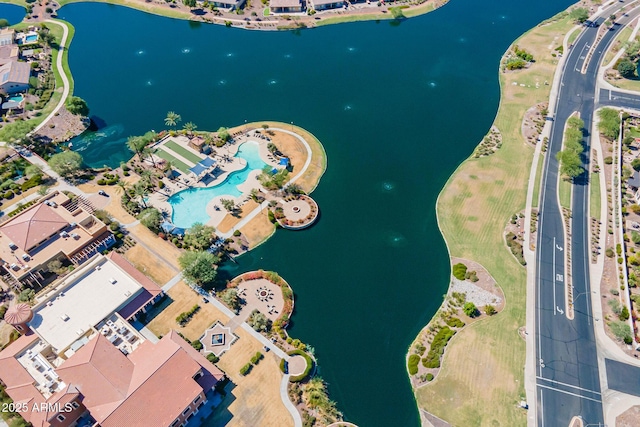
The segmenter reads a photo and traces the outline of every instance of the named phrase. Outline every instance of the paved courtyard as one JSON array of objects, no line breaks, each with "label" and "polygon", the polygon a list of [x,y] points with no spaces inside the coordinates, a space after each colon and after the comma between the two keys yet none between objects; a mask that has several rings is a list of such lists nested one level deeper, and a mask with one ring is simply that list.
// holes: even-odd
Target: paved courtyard
[{"label": "paved courtyard", "polygon": [[256,309],[263,313],[270,320],[275,321],[280,315],[284,306],[284,301],[280,287],[265,279],[255,279],[241,282],[238,287],[238,295],[247,302],[240,315],[241,318],[243,314],[247,315]]}]

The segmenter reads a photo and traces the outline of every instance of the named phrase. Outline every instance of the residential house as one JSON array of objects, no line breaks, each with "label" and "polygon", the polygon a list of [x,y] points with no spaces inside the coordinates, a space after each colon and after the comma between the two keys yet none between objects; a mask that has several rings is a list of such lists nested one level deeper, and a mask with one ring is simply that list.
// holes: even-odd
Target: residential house
[{"label": "residential house", "polygon": [[25,91],[29,89],[29,81],[31,68],[29,63],[23,62],[12,61],[0,66],[0,91],[9,94],[13,94]]},{"label": "residential house", "polygon": [[3,28],[0,32],[0,46],[8,46],[13,44],[15,40],[15,32],[13,29],[9,28]]},{"label": "residential house", "polygon": [[221,9],[225,9],[230,11],[239,9],[245,4],[245,0],[223,0],[219,1],[212,1],[211,3],[216,7]]},{"label": "residential house", "polygon": [[302,0],[270,0],[269,5],[270,11],[275,14],[282,13],[280,14],[291,13],[298,13],[303,11],[303,7]]},{"label": "residential house", "polygon": [[19,57],[19,48],[14,45],[6,45],[4,46],[0,46],[0,66],[3,66],[8,63],[17,61]]},{"label": "residential house", "polygon": [[316,11],[320,11],[344,7],[345,3],[345,0],[313,0],[313,6]]}]

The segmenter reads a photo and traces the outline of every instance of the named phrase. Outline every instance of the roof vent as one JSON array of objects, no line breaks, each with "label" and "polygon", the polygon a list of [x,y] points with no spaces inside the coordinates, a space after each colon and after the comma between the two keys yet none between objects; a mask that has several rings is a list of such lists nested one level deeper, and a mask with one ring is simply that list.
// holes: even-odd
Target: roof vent
[{"label": "roof vent", "polygon": [[11,250],[15,250],[19,248],[18,247],[16,244],[12,243],[11,243],[8,245]]},{"label": "roof vent", "polygon": [[25,253],[25,254],[22,255],[22,259],[26,261],[28,261],[30,259],[29,255]]},{"label": "roof vent", "polygon": [[117,282],[118,281],[114,278],[112,276],[109,280],[110,283],[112,284],[116,284]]},{"label": "roof vent", "polygon": [[67,314],[63,314],[59,317],[64,321],[65,321],[69,320],[69,316]]},{"label": "roof vent", "polygon": [[47,301],[46,305],[49,307],[51,307],[53,304],[53,302],[51,301]]}]

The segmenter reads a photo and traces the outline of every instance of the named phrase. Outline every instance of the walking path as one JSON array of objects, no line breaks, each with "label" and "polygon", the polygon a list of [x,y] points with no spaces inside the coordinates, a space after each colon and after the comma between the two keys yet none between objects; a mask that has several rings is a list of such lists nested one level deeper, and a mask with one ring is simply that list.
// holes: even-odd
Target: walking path
[{"label": "walking path", "polygon": [[55,65],[63,83],[63,91],[61,99],[53,110],[30,134],[36,133],[40,129],[64,106],[70,91],[70,85],[69,80],[63,68],[63,60],[64,52],[67,48],[67,40],[69,31],[67,26],[64,22],[55,20],[48,19],[45,22],[61,26],[63,30],[63,34],[57,56]]},{"label": "walking path", "polygon": [[[204,296],[205,299],[213,305],[230,319],[225,326],[230,327],[232,332],[238,327],[240,327],[256,339],[277,356],[288,361],[290,356],[261,334],[256,331],[244,321],[250,312],[245,313],[241,312],[240,315],[236,315],[226,306],[217,299],[212,297]],[[295,427],[302,427],[302,420],[300,414],[289,398],[288,392],[289,374],[284,374],[280,386],[280,391],[281,399],[284,405],[290,413],[293,418]],[[164,290],[167,285],[165,285]]]}]

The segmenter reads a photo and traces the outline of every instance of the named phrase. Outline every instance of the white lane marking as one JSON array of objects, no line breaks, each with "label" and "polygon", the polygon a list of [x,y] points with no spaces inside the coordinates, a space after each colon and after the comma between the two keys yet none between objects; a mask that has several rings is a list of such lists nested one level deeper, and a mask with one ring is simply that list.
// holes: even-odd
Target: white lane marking
[{"label": "white lane marking", "polygon": [[569,392],[559,389],[552,387],[539,384],[538,383],[538,387],[544,388],[553,391],[574,396],[579,398],[588,400],[593,401],[598,403],[602,403],[601,399],[596,399]]},{"label": "white lane marking", "polygon": [[595,394],[601,395],[601,393],[599,392],[584,388],[583,388],[566,383],[555,380],[549,379],[542,377],[536,377],[537,379],[542,380],[556,384],[562,385],[568,387],[574,388],[579,390],[584,391]]}]

